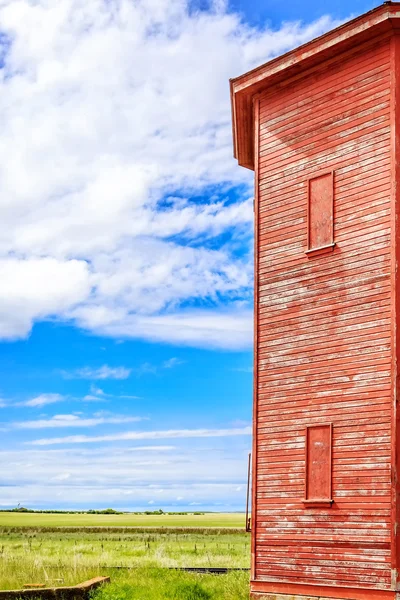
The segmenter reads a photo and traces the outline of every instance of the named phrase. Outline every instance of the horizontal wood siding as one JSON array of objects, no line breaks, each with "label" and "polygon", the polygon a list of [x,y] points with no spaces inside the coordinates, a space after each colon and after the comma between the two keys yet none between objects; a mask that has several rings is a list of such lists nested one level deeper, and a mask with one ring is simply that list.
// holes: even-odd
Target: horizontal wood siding
[{"label": "horizontal wood siding", "polygon": [[[391,430],[390,199],[391,182],[390,131],[390,63],[389,42],[384,40],[374,46],[293,83],[260,96],[258,253],[258,396],[255,539],[256,551],[255,576],[259,580],[390,589]],[[307,426],[333,423],[332,462],[332,508],[306,508],[303,503],[305,480],[305,435]],[[334,251],[323,255],[307,256],[307,179],[334,170]]]}]

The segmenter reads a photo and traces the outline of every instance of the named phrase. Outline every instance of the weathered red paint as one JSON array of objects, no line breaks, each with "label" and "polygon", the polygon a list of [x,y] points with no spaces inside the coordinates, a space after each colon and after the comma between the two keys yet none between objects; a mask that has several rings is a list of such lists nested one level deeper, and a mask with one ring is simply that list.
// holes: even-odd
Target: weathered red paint
[{"label": "weathered red paint", "polygon": [[332,506],[332,424],[326,425],[319,424],[306,427],[305,444],[305,489],[304,502],[309,508],[328,507]]},{"label": "weathered red paint", "polygon": [[278,596],[384,600],[400,598],[400,486],[399,479],[400,433],[399,389],[400,372],[400,3],[388,3],[304,46],[231,81],[235,152],[240,164],[255,170],[255,278],[252,536],[251,587],[253,598]]},{"label": "weathered red paint", "polygon": [[308,204],[307,211],[308,247],[306,251],[309,255],[323,252],[321,250],[332,251],[334,247],[334,220],[333,216],[334,210],[334,172],[324,174],[320,174],[308,180]]}]

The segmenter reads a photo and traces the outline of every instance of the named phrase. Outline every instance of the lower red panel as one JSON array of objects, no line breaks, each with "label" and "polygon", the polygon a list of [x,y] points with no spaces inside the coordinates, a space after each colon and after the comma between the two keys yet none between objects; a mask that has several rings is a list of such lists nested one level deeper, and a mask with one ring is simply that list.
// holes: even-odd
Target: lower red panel
[{"label": "lower red panel", "polygon": [[251,595],[255,600],[258,598],[262,599],[262,594],[286,594],[301,598],[301,596],[310,597],[314,596],[318,598],[341,600],[396,600],[396,592],[387,590],[336,587],[328,586],[320,586],[279,582],[251,581]]}]

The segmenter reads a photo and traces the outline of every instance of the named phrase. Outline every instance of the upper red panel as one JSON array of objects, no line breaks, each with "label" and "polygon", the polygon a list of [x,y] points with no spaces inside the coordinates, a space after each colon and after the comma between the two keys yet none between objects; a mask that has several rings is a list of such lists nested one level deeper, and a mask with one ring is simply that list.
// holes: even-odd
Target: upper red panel
[{"label": "upper red panel", "polygon": [[333,174],[329,173],[309,180],[309,192],[308,237],[308,249],[313,250],[323,248],[333,244]]},{"label": "upper red panel", "polygon": [[322,425],[307,428],[306,446],[306,501],[326,500],[331,501],[331,451],[332,429],[331,425]]}]

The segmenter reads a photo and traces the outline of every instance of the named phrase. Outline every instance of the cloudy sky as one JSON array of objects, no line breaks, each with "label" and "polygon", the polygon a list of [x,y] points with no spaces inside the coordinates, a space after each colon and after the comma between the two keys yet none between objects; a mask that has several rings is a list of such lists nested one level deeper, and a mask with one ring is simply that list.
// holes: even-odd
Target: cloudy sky
[{"label": "cloudy sky", "polygon": [[378,4],[362,0],[284,2],[271,0],[84,0],[0,0],[0,506],[61,507],[94,507],[232,510],[244,508],[247,453],[250,449],[252,336],[252,173],[238,167],[232,157],[228,80]]}]

